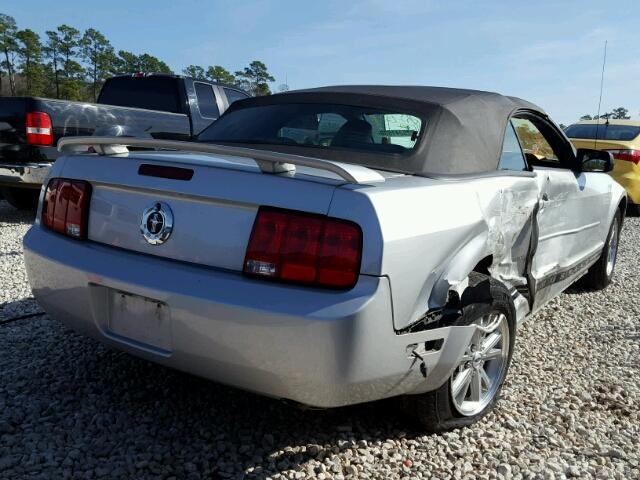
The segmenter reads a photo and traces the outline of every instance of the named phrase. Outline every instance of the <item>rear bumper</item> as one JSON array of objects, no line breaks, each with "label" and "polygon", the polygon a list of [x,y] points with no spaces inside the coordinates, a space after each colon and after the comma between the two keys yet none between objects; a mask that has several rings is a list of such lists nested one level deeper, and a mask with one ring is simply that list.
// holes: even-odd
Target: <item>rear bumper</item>
[{"label": "rear bumper", "polygon": [[[287,399],[318,407],[332,407],[363,402],[408,393],[419,393],[437,388],[448,379],[476,327],[452,327],[398,336],[393,329],[390,286],[386,277],[362,276],[354,288],[346,292],[327,291],[276,284],[249,279],[237,273],[204,268],[123,251],[90,242],[78,242],[47,231],[35,224],[24,238],[25,259],[30,282],[36,299],[49,314],[81,333],[114,347],[158,363],[269,396]],[[114,334],[110,327],[112,292],[125,292],[161,302],[167,307],[170,333],[164,340],[166,348],[162,349]],[[444,341],[439,351],[421,352],[427,372],[426,380],[420,372],[420,364],[411,354],[412,345],[439,338]]]},{"label": "rear bumper", "polygon": [[40,188],[47,176],[53,163],[10,163],[5,161],[0,164],[0,186],[11,187]]},{"label": "rear bumper", "polygon": [[636,204],[640,204],[640,164],[637,165],[632,162],[622,161],[616,161],[614,169],[611,173],[612,177],[622,186],[624,187],[627,192],[630,202]]}]

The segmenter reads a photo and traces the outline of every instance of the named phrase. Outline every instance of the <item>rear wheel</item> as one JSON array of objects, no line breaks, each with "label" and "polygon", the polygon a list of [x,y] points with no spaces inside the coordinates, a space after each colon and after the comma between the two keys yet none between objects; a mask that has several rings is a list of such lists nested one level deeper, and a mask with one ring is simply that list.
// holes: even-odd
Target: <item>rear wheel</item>
[{"label": "rear wheel", "polygon": [[611,283],[613,276],[618,250],[621,221],[621,214],[618,210],[611,224],[607,238],[601,254],[598,260],[581,279],[580,283],[583,287],[598,290],[604,289]]},{"label": "rear wheel", "polygon": [[2,189],[2,195],[6,201],[14,207],[20,210],[32,211],[36,209],[38,205],[39,195],[39,190],[24,188],[17,188],[10,187]]},{"label": "rear wheel", "polygon": [[439,432],[466,426],[475,423],[490,411],[495,406],[509,367],[515,340],[515,311],[508,290],[503,285],[487,276],[473,272],[469,278],[469,286],[464,292],[461,300],[463,314],[452,326],[478,325],[459,362],[455,367],[451,376],[439,389],[424,394],[407,396],[403,398],[405,412],[419,423],[429,432]]}]

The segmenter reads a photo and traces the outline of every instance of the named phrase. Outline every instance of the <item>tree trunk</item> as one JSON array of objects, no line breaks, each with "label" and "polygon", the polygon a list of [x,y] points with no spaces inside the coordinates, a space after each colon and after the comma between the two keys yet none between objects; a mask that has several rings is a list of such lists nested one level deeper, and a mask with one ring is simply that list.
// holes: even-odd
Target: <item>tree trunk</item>
[{"label": "tree trunk", "polygon": [[32,95],[31,85],[32,87],[32,81],[31,76],[32,74],[30,66],[30,58],[27,56],[25,60],[27,74],[25,75],[28,95]]},{"label": "tree trunk", "polygon": [[97,73],[97,58],[95,58],[94,61],[93,83],[93,100],[95,103],[97,99],[96,94]]},{"label": "tree trunk", "polygon": [[8,60],[8,66],[10,82],[11,93],[14,97],[16,94],[15,73],[13,66]]},{"label": "tree trunk", "polygon": [[10,90],[12,96],[16,96],[15,87],[15,79],[14,77],[12,65],[9,58],[8,48],[6,46],[4,50],[5,56],[7,69],[8,71]]},{"label": "tree trunk", "polygon": [[54,78],[56,89],[56,98],[59,99],[60,97],[59,79],[58,70],[57,53],[54,49],[53,55],[54,73]]}]

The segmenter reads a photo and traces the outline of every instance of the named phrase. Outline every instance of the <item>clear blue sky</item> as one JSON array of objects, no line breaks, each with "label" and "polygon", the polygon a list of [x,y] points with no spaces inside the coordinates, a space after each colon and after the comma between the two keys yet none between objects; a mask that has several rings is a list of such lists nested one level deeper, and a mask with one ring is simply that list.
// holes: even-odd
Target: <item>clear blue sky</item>
[{"label": "clear blue sky", "polygon": [[276,78],[275,87],[286,80],[292,89],[333,84],[375,83],[380,84],[420,84],[484,89],[522,97],[543,106],[558,122],[569,123],[586,113],[594,114],[597,108],[604,41],[609,42],[602,112],[624,105],[635,119],[640,118],[640,2],[635,0],[597,1],[484,1],[378,0],[268,1],[246,0],[196,1],[139,0],[79,1],[3,0],[0,12],[14,16],[20,28],[28,27],[40,33],[64,23],[83,29],[93,27],[103,32],[116,48],[150,53],[163,59],[177,72],[190,63],[205,65],[220,64],[233,71],[256,59],[263,60]]}]

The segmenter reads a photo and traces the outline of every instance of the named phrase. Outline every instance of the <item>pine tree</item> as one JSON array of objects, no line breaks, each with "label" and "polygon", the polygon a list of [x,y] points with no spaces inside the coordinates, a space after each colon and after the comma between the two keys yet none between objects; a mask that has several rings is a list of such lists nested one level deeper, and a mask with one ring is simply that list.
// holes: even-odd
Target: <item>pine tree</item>
[{"label": "pine tree", "polygon": [[238,84],[250,92],[255,96],[262,96],[272,94],[267,82],[272,82],[276,79],[268,73],[266,65],[262,62],[257,60],[254,60],[243,70],[235,72],[235,75],[239,80]]},{"label": "pine tree", "polygon": [[210,80],[225,84],[232,85],[236,85],[236,79],[234,75],[222,66],[217,65],[215,66],[209,66],[206,72],[206,75]]},{"label": "pine tree", "polygon": [[16,38],[17,28],[16,23],[14,18],[8,15],[0,14],[0,49],[5,58],[1,63],[6,70],[8,74],[11,95],[16,95],[15,75],[14,64],[15,56],[17,52],[17,43]]},{"label": "pine tree", "polygon": [[203,80],[206,79],[205,72],[204,68],[198,65],[190,65],[184,69],[183,70],[183,74],[190,77],[197,79]]},{"label": "pine tree", "polygon": [[77,61],[80,44],[80,31],[73,27],[63,24],[57,28],[59,43],[59,51],[63,60],[62,69],[64,79],[61,85],[61,91],[63,98],[74,100],[80,100],[82,97],[82,78],[85,72],[81,64]]},{"label": "pine tree", "polygon": [[92,28],[88,28],[80,41],[81,55],[89,65],[88,72],[91,85],[92,99],[94,102],[97,98],[97,93],[99,87],[113,69],[116,61],[116,57],[113,48],[110,43],[103,34]]},{"label": "pine tree", "polygon": [[26,87],[23,93],[26,95],[36,96],[44,94],[46,84],[45,71],[42,62],[43,50],[39,35],[35,31],[28,29],[17,31],[16,37],[18,57],[20,61],[19,67],[26,83]]},{"label": "pine tree", "polygon": [[54,31],[46,31],[47,38],[47,42],[43,50],[46,57],[50,59],[49,71],[53,76],[53,82],[55,86],[55,97],[59,99],[60,98],[60,68],[62,61],[60,51],[60,38],[58,32]]},{"label": "pine tree", "polygon": [[169,66],[164,62],[160,60],[156,57],[146,53],[144,53],[138,57],[141,71],[149,73],[159,73],[172,74],[173,72]]}]

